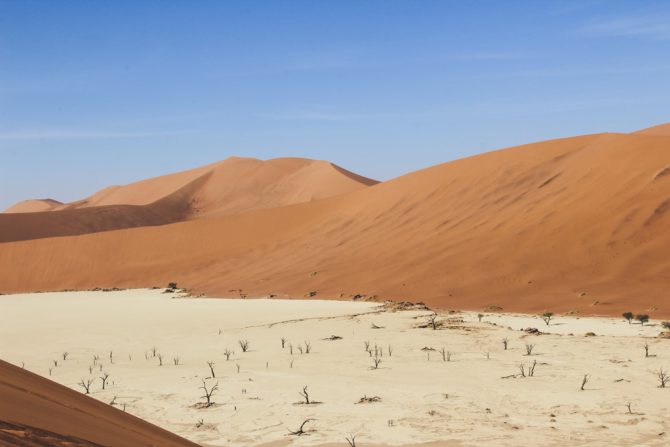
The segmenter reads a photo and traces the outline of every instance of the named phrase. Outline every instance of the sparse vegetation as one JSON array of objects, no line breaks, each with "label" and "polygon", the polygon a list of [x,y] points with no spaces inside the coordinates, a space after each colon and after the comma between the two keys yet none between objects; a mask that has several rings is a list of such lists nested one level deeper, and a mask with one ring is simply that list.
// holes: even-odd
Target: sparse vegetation
[{"label": "sparse vegetation", "polygon": [[204,405],[205,407],[209,407],[214,403],[211,399],[213,395],[218,389],[218,382],[212,386],[213,387],[208,388],[205,379],[202,379],[202,386],[199,388],[204,391],[204,395],[200,397],[206,400],[205,404]]},{"label": "sparse vegetation", "polygon": [[550,322],[552,319],[554,315],[552,312],[546,312],[542,314],[542,318],[546,325],[549,326]]},{"label": "sparse vegetation", "polygon": [[110,374],[105,372],[100,378],[102,383],[102,390],[105,390],[106,386],[108,380],[110,375],[108,375]]},{"label": "sparse vegetation", "polygon": [[298,430],[295,431],[289,430],[290,435],[301,436],[307,433],[305,431],[304,429],[305,425],[310,422],[314,421],[316,420],[311,418],[303,421]]},{"label": "sparse vegetation", "polygon": [[85,390],[85,394],[90,394],[90,388],[93,382],[93,378],[89,378],[85,379],[82,378],[80,382],[77,384],[80,385]]},{"label": "sparse vegetation", "polygon": [[661,326],[665,329],[670,330],[670,321],[663,321],[661,324]]},{"label": "sparse vegetation", "polygon": [[590,376],[588,374],[584,374],[581,385],[580,390],[583,391],[584,391],[585,386],[588,382],[590,380]]},{"label": "sparse vegetation", "polygon": [[635,319],[640,322],[641,325],[643,325],[647,322],[649,321],[649,316],[645,314],[640,314],[635,316]]},{"label": "sparse vegetation", "polygon": [[382,359],[376,356],[373,358],[373,362],[374,364],[373,369],[378,369],[380,364],[382,363]]},{"label": "sparse vegetation", "polygon": [[214,372],[214,367],[215,363],[212,361],[208,361],[206,362],[210,370],[211,376],[211,378],[216,378],[215,371]]},{"label": "sparse vegetation", "polygon": [[634,317],[634,314],[631,312],[625,312],[621,315],[629,322],[627,323],[631,324]]},{"label": "sparse vegetation", "polygon": [[299,393],[305,400],[305,404],[309,405],[310,404],[310,400],[309,395],[307,391],[308,386],[304,386],[302,392],[299,392]]}]

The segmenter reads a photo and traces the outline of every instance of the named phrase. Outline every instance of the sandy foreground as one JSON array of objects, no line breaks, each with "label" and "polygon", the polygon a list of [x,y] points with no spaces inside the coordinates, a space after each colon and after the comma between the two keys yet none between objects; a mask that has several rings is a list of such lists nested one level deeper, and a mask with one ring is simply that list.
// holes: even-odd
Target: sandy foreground
[{"label": "sandy foreground", "polygon": [[[0,296],[0,358],[83,392],[78,382],[93,379],[90,395],[203,445],[347,445],[345,436],[356,435],[356,445],[403,445],[425,443],[436,445],[668,445],[670,434],[670,387],[661,390],[657,373],[661,367],[670,372],[670,340],[658,338],[661,328],[656,320],[643,327],[614,319],[558,316],[549,326],[535,316],[486,313],[480,323],[476,313],[440,314],[438,330],[427,327],[429,310],[391,311],[375,303],[262,299],[232,300],[181,298],[155,290],[131,290],[114,292],[72,292]],[[203,407],[202,379],[208,388],[218,383],[211,407]],[[288,435],[307,419],[316,419],[306,424],[304,437]],[[530,335],[518,329],[533,327],[552,334]],[[313,405],[300,404],[305,385]],[[249,340],[249,351],[243,354],[238,340]],[[590,376],[584,391],[579,390],[585,373]],[[528,368],[536,361],[534,376],[528,378]],[[110,374],[105,391],[100,376]],[[531,355],[526,355],[526,344],[535,345]],[[643,344],[648,343],[650,357],[645,357]],[[206,362],[214,362],[214,379]],[[359,403],[364,396],[379,401]],[[510,340],[507,351],[502,347],[504,338]],[[374,370],[376,347],[379,363]],[[519,376],[522,363],[526,377]],[[235,351],[226,359],[225,350]]]}]

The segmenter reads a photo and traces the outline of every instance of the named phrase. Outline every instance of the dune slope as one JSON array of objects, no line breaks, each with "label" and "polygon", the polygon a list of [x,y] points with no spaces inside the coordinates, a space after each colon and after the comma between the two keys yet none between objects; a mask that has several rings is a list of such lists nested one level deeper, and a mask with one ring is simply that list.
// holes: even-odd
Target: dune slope
[{"label": "dune slope", "polygon": [[298,204],[172,224],[69,237],[0,244],[0,288],[6,292],[102,287],[133,287],[163,285],[170,280],[211,295],[230,296],[239,289],[252,296],[275,294],[302,297],[315,292],[318,298],[350,297],[355,294],[425,302],[436,307],[478,309],[498,306],[510,311],[551,311],[618,315],[622,310],[645,311],[653,316],[670,315],[666,292],[670,283],[670,260],[666,255],[670,245],[670,149],[665,139],[646,135],[600,134],[535,143],[450,162],[343,195]]},{"label": "dune slope", "polygon": [[44,446],[71,446],[76,447],[111,446],[197,446],[195,444],[122,411],[32,373],[0,360],[0,445],[21,447]]}]

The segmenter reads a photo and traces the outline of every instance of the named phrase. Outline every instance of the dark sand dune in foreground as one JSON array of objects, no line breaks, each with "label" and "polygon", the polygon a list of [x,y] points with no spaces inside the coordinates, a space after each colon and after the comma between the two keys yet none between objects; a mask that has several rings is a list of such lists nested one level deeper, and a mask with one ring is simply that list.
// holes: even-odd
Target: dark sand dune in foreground
[{"label": "dark sand dune in foreground", "polygon": [[10,364],[0,360],[0,445],[5,446],[27,447],[48,446],[97,447],[159,446],[172,447],[197,445],[189,441],[113,407]]}]

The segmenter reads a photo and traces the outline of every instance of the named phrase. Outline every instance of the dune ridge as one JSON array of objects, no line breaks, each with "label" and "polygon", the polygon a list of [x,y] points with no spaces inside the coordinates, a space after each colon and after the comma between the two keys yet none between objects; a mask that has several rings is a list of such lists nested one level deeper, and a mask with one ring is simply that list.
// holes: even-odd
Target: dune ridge
[{"label": "dune ridge", "polygon": [[280,295],[293,297],[344,298],[360,295],[382,299],[421,301],[439,308],[481,309],[502,307],[507,311],[532,312],[545,311],[616,315],[625,310],[646,311],[655,316],[670,315],[666,291],[670,283],[668,219],[670,184],[670,150],[665,139],[641,134],[596,134],[535,143],[478,155],[425,169],[373,186],[316,200],[219,216],[215,211],[205,217],[156,227],[145,227],[68,237],[5,243],[0,246],[0,284],[3,292],[163,285],[170,281],[213,296],[235,296],[239,288],[250,296]]},{"label": "dune ridge", "polygon": [[41,238],[67,236],[137,227],[163,225],[191,219],[227,215],[315,200],[354,191],[378,183],[325,161],[296,158],[281,158],[264,161],[251,158],[231,157],[220,162],[194,169],[121,186],[108,187],[83,200],[54,206],[49,209],[41,209],[36,205],[32,205],[30,214],[17,211],[29,209],[28,205],[15,205],[8,210],[14,210],[0,215],[0,242],[27,240]]}]

